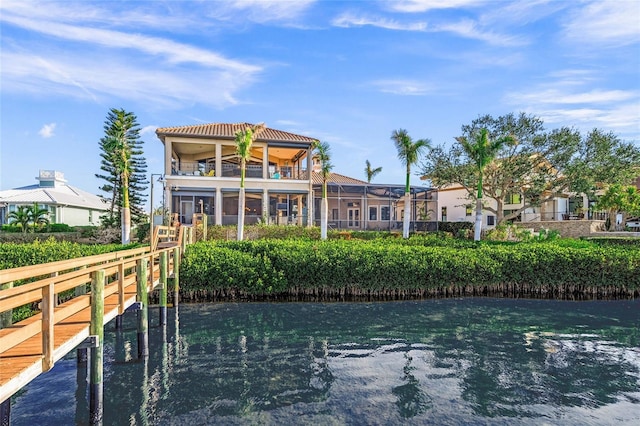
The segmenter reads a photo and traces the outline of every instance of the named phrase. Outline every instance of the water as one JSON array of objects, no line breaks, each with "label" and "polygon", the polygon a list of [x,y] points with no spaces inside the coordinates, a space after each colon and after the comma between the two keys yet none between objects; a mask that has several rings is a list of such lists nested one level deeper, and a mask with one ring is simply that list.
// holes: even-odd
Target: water
[{"label": "water", "polygon": [[[115,332],[113,321],[105,329],[105,425],[183,425],[296,424],[307,425],[484,424],[640,424],[640,301],[576,302],[477,298],[375,303],[241,303],[181,305],[178,312],[170,309],[168,327],[157,327],[158,312],[151,309],[150,357],[147,363],[136,361],[135,314],[125,314],[125,332]],[[15,396],[12,408],[12,425],[81,424],[87,422],[88,412],[85,376],[77,374],[74,352]]]}]

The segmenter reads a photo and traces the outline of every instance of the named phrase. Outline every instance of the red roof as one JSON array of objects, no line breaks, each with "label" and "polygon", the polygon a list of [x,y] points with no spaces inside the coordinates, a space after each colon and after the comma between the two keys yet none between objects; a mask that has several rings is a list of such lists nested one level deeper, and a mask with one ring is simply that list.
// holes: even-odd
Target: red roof
[{"label": "red roof", "polygon": [[[211,123],[207,124],[159,128],[156,131],[157,136],[163,141],[166,136],[182,136],[204,138],[213,138],[234,139],[236,133],[254,125],[249,123]],[[260,132],[256,140],[261,141],[296,142],[313,143],[316,139],[266,127],[264,131]]]},{"label": "red roof", "polygon": [[[330,183],[337,184],[345,184],[368,185],[372,185],[365,181],[353,178],[343,175],[335,173],[331,173],[328,178],[327,183],[332,184]],[[321,174],[317,172],[312,172],[312,184],[322,184],[323,180]]]}]

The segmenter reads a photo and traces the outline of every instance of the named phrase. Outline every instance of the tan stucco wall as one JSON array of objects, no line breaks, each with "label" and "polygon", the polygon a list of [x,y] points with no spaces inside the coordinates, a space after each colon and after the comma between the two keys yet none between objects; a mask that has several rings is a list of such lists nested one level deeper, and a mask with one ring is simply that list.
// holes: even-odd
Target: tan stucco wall
[{"label": "tan stucco wall", "polygon": [[605,222],[596,220],[567,220],[565,221],[553,221],[531,222],[527,223],[525,227],[523,223],[522,226],[526,228],[533,228],[535,232],[539,232],[543,228],[549,230],[555,230],[559,232],[561,237],[568,237],[575,238],[587,236],[594,236],[594,234],[604,231]]}]

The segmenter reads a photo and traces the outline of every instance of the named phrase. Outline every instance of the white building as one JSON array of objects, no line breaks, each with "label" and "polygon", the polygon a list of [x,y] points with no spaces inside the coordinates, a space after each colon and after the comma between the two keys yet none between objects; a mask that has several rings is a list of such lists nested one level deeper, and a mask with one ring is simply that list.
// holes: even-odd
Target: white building
[{"label": "white building", "polygon": [[[572,196],[565,194],[548,201],[537,207],[530,207],[521,212],[513,222],[525,225],[529,222],[573,220],[587,218],[586,215],[592,215],[591,210],[585,211],[584,206],[589,206],[589,201],[583,196]],[[468,197],[468,193],[462,186],[454,185],[438,189],[438,220],[452,222],[466,221],[475,222],[475,200]],[[525,202],[520,194],[513,194],[507,198],[503,208],[504,216],[523,207]],[[496,226],[497,220],[495,213],[483,209],[483,229],[490,229]],[[497,210],[497,202],[491,198],[483,198],[484,205]]]},{"label": "white building", "polygon": [[48,209],[50,223],[62,223],[72,226],[80,226],[99,225],[101,216],[107,211],[108,206],[100,197],[67,184],[62,172],[51,170],[40,170],[37,178],[38,184],[0,191],[0,224],[7,224],[9,213],[15,211],[18,206],[31,206],[36,202],[40,208]]}]

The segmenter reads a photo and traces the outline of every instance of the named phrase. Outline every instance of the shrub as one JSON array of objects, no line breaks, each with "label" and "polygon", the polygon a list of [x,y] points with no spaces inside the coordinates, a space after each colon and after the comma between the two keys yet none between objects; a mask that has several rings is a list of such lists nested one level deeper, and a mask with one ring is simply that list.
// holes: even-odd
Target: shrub
[{"label": "shrub", "polygon": [[585,241],[580,248],[552,241],[519,243],[475,242],[431,236],[414,236],[410,239],[338,240],[316,241],[306,239],[209,242],[191,246],[187,251],[181,272],[181,283],[188,289],[208,289],[224,293],[225,289],[248,295],[261,295],[278,293],[347,295],[376,294],[484,294],[488,291],[535,292],[542,294],[570,294],[598,289],[615,289],[622,294],[637,293],[640,288],[640,250],[605,248]]}]

